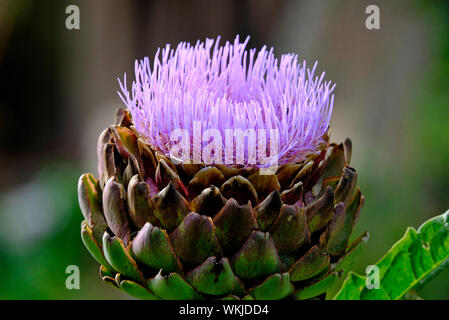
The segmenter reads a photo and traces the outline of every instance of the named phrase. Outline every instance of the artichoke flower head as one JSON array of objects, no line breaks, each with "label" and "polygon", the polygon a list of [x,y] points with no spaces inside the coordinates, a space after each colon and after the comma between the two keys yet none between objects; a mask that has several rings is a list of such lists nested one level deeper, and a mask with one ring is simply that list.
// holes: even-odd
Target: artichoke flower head
[{"label": "artichoke flower head", "polygon": [[368,234],[364,233],[352,243],[348,241],[365,200],[357,185],[357,172],[349,166],[353,146],[348,138],[341,144],[329,143],[330,121],[334,98],[334,85],[315,75],[316,63],[310,70],[304,62],[299,65],[297,55],[287,54],[275,59],[273,49],[246,49],[249,39],[242,43],[237,36],[233,43],[220,44],[220,38],[194,44],[181,43],[173,50],[169,45],[157,52],[152,62],[147,58],[135,62],[135,78],[129,90],[124,77],[119,94],[126,107],[117,111],[115,123],[101,133],[97,144],[98,174],[82,174],[78,184],[79,202],[84,218],[81,229],[82,240],[88,250],[100,265],[100,274],[103,280],[135,297],[146,299],[308,299],[322,296],[352,264],[368,239]]},{"label": "artichoke flower head", "polygon": [[[157,52],[151,65],[148,58],[135,62],[135,78],[129,91],[125,82],[120,84],[121,89],[120,96],[130,112],[137,130],[147,142],[164,154],[169,156],[176,142],[176,134],[182,129],[188,138],[180,143],[187,151],[183,153],[182,161],[194,160],[212,164],[240,164],[261,166],[264,162],[251,156],[251,143],[245,144],[241,141],[244,157],[239,157],[234,148],[224,146],[229,135],[241,132],[257,136],[261,130],[265,130],[267,143],[270,131],[276,133],[276,155],[280,164],[303,160],[307,155],[316,152],[328,130],[333,106],[333,91],[335,86],[324,80],[324,73],[315,77],[316,62],[312,69],[307,68],[306,61],[299,65],[297,54],[283,54],[279,60],[275,57],[272,47],[269,51],[264,45],[260,51],[246,49],[249,38],[241,44],[238,35],[233,44],[226,42],[224,46],[220,46],[220,38],[197,42],[195,46],[185,43],[180,43],[175,50],[168,45],[161,51]],[[195,141],[203,152],[207,145],[211,145],[209,152],[214,154],[213,159],[194,157],[194,145]],[[263,146],[255,145],[257,155],[258,148]]]}]

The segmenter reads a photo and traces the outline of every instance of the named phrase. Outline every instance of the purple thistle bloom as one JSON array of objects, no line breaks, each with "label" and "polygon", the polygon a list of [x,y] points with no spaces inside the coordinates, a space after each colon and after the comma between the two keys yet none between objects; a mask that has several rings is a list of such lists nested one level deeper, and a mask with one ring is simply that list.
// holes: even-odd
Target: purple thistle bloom
[{"label": "purple thistle bloom", "polygon": [[[119,95],[131,113],[137,130],[154,147],[168,156],[174,143],[169,139],[175,129],[186,129],[190,137],[194,137],[195,122],[201,124],[201,130],[216,129],[224,138],[228,129],[254,130],[263,129],[277,129],[279,134],[277,160],[279,164],[303,160],[306,155],[316,152],[329,128],[334,96],[333,92],[335,85],[323,80],[324,72],[319,76],[314,76],[317,63],[311,69],[307,68],[305,61],[299,65],[297,55],[284,53],[279,60],[274,57],[273,48],[268,50],[265,46],[260,50],[246,48],[249,38],[241,44],[238,35],[232,44],[228,42],[223,46],[219,46],[219,39],[207,39],[204,43],[199,41],[193,46],[188,43],[180,43],[174,51],[168,44],[162,51],[158,50],[154,58],[152,68],[148,58],[135,62],[135,80],[130,93],[127,88],[125,75],[123,83],[119,79],[121,91]],[[201,141],[201,147],[207,146],[208,141]]]}]

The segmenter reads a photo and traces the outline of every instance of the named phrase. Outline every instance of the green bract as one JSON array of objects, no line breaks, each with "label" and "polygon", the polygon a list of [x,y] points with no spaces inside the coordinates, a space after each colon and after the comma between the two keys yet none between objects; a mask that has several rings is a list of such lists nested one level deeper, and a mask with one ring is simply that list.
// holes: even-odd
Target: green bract
[{"label": "green bract", "polygon": [[348,242],[365,199],[356,185],[358,173],[349,166],[352,145],[348,138],[343,144],[323,144],[319,153],[310,155],[305,161],[280,165],[275,175],[259,175],[258,169],[253,167],[175,163],[148,144],[139,136],[127,111],[118,110],[116,123],[101,134],[98,143],[98,179],[91,174],[82,174],[78,186],[79,202],[85,220],[82,224],[82,239],[87,249],[101,266],[100,273],[103,280],[135,297],[143,299],[282,299],[286,298],[307,299],[321,297],[335,284],[339,276],[347,272],[368,239],[368,234],[364,233],[352,243]]}]

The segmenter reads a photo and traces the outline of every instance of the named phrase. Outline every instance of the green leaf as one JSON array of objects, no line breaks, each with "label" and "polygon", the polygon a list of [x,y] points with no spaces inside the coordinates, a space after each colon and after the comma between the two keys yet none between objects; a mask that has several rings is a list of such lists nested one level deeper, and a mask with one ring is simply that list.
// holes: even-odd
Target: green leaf
[{"label": "green leaf", "polygon": [[365,285],[365,278],[351,271],[348,274],[340,290],[334,298],[334,299],[339,300],[360,300],[360,294],[362,290]]},{"label": "green leaf", "polygon": [[376,265],[379,269],[380,284],[379,289],[368,289],[365,285],[366,277],[349,273],[340,290],[336,295],[335,299],[363,300],[378,299],[390,299],[392,300],[403,299],[410,290],[417,291],[446,267],[449,263],[449,210],[445,213],[429,220],[422,225],[417,230],[409,227],[404,235],[387,253]]}]

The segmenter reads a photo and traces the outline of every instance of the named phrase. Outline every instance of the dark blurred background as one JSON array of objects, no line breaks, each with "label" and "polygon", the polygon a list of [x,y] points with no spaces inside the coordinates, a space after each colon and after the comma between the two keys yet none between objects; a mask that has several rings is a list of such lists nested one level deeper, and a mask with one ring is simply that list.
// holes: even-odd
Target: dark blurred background
[{"label": "dark blurred background", "polygon": [[[359,183],[367,198],[356,232],[370,230],[370,241],[356,269],[363,274],[366,265],[375,263],[404,232],[407,226],[418,226],[427,219],[449,208],[449,57],[449,2],[417,0],[374,1],[352,0],[291,1],[267,0],[200,1],[58,0],[0,0],[0,275],[0,299],[119,299],[128,297],[102,283],[98,275],[98,266],[83,247],[79,233],[82,216],[77,203],[76,186],[79,174],[89,171],[96,173],[96,143],[99,133],[112,122],[115,109],[122,105],[117,95],[117,79],[125,72],[132,76],[134,59],[154,55],[157,47],[221,35],[224,40],[233,40],[236,34],[251,36],[250,47],[274,46],[276,55],[293,51],[310,63],[319,60],[319,71],[326,71],[326,78],[337,84],[333,118],[332,140],[340,142],[348,135],[354,144],[353,165],[359,171]],[[422,298],[449,299],[449,270],[431,283],[422,293]],[[372,3],[378,5],[381,13],[381,30],[365,29],[365,8]],[[65,268],[73,264],[79,266],[81,273],[81,290],[67,290]],[[71,4],[79,5],[81,19],[80,30],[67,30],[65,8]]]}]

